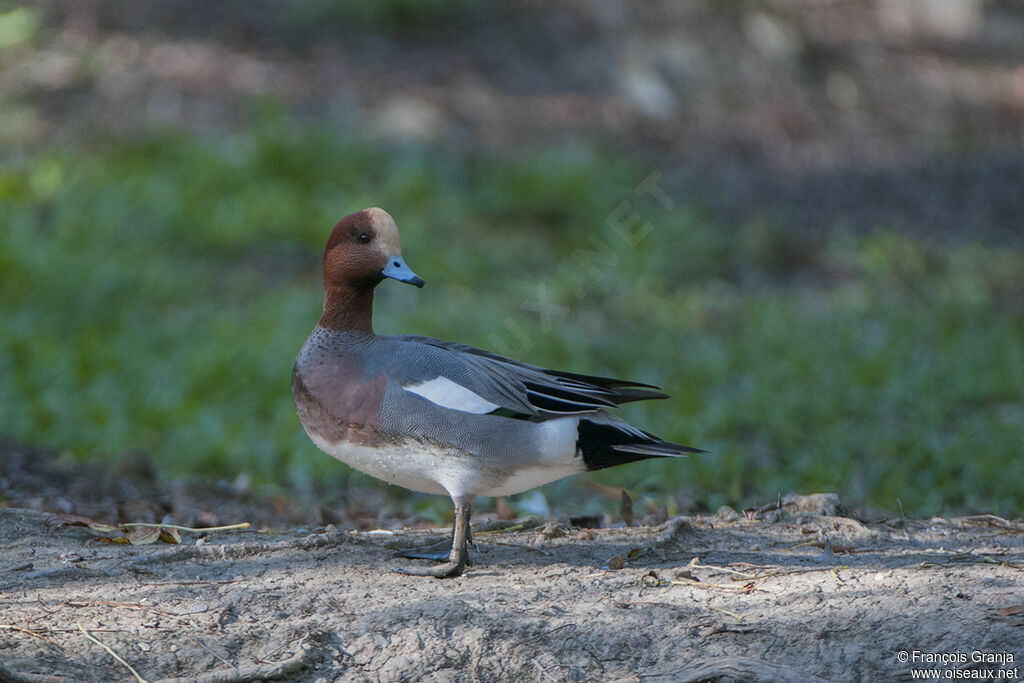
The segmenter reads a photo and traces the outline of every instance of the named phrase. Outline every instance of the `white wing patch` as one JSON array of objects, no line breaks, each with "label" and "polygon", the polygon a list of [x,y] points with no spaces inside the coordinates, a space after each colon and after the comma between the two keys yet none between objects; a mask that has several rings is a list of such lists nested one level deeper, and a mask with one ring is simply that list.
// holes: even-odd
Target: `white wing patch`
[{"label": "white wing patch", "polygon": [[441,376],[413,385],[403,386],[404,390],[417,394],[438,405],[447,408],[475,414],[486,414],[498,409],[498,405],[488,401],[465,387],[443,376]]}]

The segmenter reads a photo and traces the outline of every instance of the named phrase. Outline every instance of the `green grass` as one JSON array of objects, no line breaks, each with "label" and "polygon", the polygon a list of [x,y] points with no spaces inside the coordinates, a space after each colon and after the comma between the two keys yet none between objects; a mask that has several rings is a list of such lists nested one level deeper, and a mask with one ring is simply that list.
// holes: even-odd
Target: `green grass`
[{"label": "green grass", "polygon": [[[388,281],[378,290],[377,331],[422,333],[503,351],[535,363],[656,383],[672,394],[671,400],[630,406],[623,413],[651,431],[713,452],[682,461],[642,463],[593,475],[656,501],[709,507],[767,501],[780,492],[838,491],[851,503],[924,514],[972,510],[1024,514],[1024,277],[1024,248],[967,244],[943,247],[868,225],[861,233],[808,237],[769,223],[733,227],[717,224],[694,207],[678,204],[671,210],[633,190],[653,169],[585,145],[501,160],[483,154],[361,143],[319,126],[269,116],[253,129],[218,140],[163,133],[141,142],[110,142],[90,150],[5,151],[0,179],[0,433],[80,455],[108,457],[142,448],[166,477],[188,475],[230,478],[246,470],[260,482],[304,491],[370,481],[319,453],[303,434],[291,405],[288,373],[295,354],[319,315],[319,252],[335,220],[370,204],[386,207],[400,223],[406,260],[429,284],[421,291]],[[575,490],[571,480],[545,489],[553,500]],[[623,234],[608,219],[634,215]]]}]

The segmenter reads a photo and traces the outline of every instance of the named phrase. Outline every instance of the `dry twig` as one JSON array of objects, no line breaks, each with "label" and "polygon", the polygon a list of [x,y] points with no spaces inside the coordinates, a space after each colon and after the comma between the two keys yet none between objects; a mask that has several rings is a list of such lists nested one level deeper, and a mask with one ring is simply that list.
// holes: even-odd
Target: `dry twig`
[{"label": "dry twig", "polygon": [[508,542],[504,542],[491,540],[488,540],[487,543],[495,545],[499,545],[529,551],[536,552],[546,556],[552,556],[553,553],[543,549],[525,545]]},{"label": "dry twig", "polygon": [[0,624],[0,629],[5,630],[11,630],[25,633],[40,639],[50,644],[58,647],[62,647],[61,645],[52,641],[42,634],[42,633],[12,624]]},{"label": "dry twig", "polygon": [[152,528],[173,529],[193,533],[217,532],[221,531],[247,529],[252,525],[248,522],[245,522],[222,526],[197,528],[174,525],[170,524],[148,523],[129,523],[120,523],[118,526],[129,528],[135,527],[144,528]]},{"label": "dry twig", "polygon": [[97,639],[78,622],[77,627],[88,639],[101,647],[116,660],[128,669],[134,676],[138,683],[148,683],[136,670],[108,646]]}]

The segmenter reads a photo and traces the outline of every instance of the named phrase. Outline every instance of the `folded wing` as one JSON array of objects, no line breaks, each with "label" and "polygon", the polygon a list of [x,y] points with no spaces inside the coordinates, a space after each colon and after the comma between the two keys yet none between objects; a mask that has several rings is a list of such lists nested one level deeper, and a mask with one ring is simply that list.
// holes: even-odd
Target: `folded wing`
[{"label": "folded wing", "polygon": [[[591,376],[545,369],[465,345],[412,335],[388,337],[390,343],[396,344],[397,358],[419,358],[419,363],[400,362],[395,367],[404,368],[406,376],[401,378],[402,387],[446,407],[478,413],[496,413],[523,419],[543,420],[561,416],[587,413],[633,401],[666,398],[665,394],[652,385],[598,376]],[[416,368],[416,372],[410,375],[410,368]]]}]

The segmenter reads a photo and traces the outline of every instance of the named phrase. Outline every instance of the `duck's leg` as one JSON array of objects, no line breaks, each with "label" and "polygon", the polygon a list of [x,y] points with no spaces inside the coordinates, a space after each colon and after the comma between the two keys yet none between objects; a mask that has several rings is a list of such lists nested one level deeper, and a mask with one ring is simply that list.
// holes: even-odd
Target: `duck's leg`
[{"label": "duck's leg", "polygon": [[471,501],[464,501],[455,503],[455,519],[451,549],[446,563],[436,567],[416,567],[412,566],[400,567],[396,571],[409,575],[418,576],[431,576],[437,578],[453,578],[462,574],[468,562],[468,550],[467,546],[470,535],[469,525],[471,513]]},{"label": "duck's leg", "polygon": [[[394,557],[400,557],[410,559],[431,560],[437,562],[445,562],[450,560],[453,540],[456,532],[456,522],[453,521],[451,536],[434,543],[412,547],[394,552]],[[467,528],[467,544],[471,549],[476,550],[476,546],[473,542],[471,528]],[[467,567],[473,564],[471,559],[467,558]]]}]

